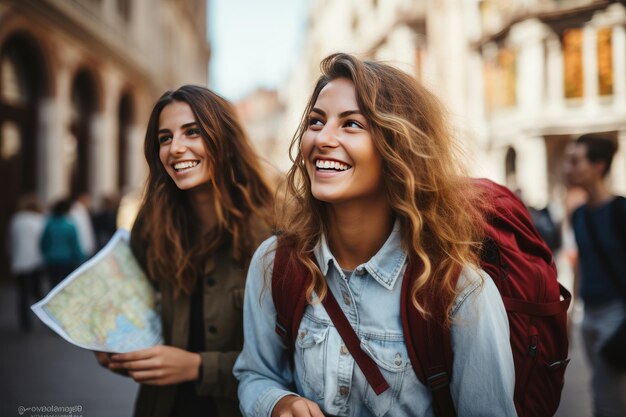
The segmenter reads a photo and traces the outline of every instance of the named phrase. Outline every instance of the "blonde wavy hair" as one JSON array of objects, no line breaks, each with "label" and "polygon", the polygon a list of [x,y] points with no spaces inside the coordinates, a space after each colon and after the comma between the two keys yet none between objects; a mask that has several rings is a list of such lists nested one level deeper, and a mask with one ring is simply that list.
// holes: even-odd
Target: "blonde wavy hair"
[{"label": "blonde wavy hair", "polygon": [[383,179],[386,196],[394,214],[401,224],[402,245],[408,254],[409,262],[423,267],[411,290],[413,303],[422,314],[433,316],[444,325],[449,325],[449,313],[457,293],[456,283],[460,269],[467,265],[477,265],[482,231],[481,196],[471,183],[460,162],[459,149],[450,130],[445,111],[436,97],[411,76],[393,67],[380,62],[364,61],[342,52],[328,56],[320,63],[321,73],[290,146],[290,154],[293,164],[287,175],[286,184],[289,208],[281,226],[284,232],[279,242],[290,247],[290,262],[300,262],[311,273],[313,280],[307,291],[307,299],[311,302],[313,290],[322,300],[328,292],[326,280],[311,255],[323,232],[327,235],[327,204],[314,198],[311,192],[310,181],[300,149],[302,136],[308,128],[309,115],[322,89],[333,79],[346,78],[353,82],[360,111],[367,120],[373,142],[383,161]]}]

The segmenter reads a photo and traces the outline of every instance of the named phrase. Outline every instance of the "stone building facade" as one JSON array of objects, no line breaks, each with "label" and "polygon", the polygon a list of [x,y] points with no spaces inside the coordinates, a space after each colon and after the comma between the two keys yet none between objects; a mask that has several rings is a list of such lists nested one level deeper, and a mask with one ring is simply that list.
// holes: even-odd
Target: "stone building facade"
[{"label": "stone building facade", "polygon": [[528,205],[543,207],[550,201],[563,205],[565,191],[562,185],[561,169],[565,145],[582,133],[604,133],[620,143],[620,151],[615,162],[611,179],[618,193],[626,193],[626,9],[622,1],[592,0],[387,0],[344,0],[340,1],[312,0],[304,57],[281,94],[286,103],[286,115],[279,138],[290,138],[316,78],[320,60],[329,53],[343,51],[371,58],[383,59],[412,74],[438,94],[450,112],[457,131],[466,147],[475,175],[486,176],[520,190]]},{"label": "stone building facade", "polygon": [[[152,105],[163,91],[188,83],[207,85],[209,50],[206,23],[206,0],[0,0],[0,174],[3,179],[3,197],[0,201],[0,237],[6,236],[6,225],[21,193],[35,192],[45,205],[61,197],[87,192],[96,204],[104,196],[141,189],[145,180],[146,168],[143,156],[143,138],[148,115]],[[4,239],[0,238],[0,275],[6,271]]]}]

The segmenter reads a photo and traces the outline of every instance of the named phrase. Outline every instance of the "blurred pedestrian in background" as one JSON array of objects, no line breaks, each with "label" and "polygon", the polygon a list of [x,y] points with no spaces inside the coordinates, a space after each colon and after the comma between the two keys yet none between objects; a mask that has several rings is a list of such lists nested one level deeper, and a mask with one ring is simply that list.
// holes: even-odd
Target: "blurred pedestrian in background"
[{"label": "blurred pedestrian in background", "polygon": [[568,149],[565,167],[565,178],[570,186],[582,187],[588,194],[587,202],[575,210],[572,216],[572,223],[579,252],[580,295],[584,303],[584,317],[582,325],[582,333],[585,347],[592,369],[592,385],[594,416],[626,416],[626,372],[619,370],[608,362],[599,352],[626,318],[626,200],[614,195],[606,181],[617,147],[616,143],[607,138],[583,135]]},{"label": "blurred pedestrian in background", "polygon": [[97,246],[97,250],[103,248],[117,230],[117,219],[119,203],[119,196],[112,194],[104,197],[101,209],[93,216],[93,225]]},{"label": "blurred pedestrian in background", "polygon": [[243,345],[243,296],[247,266],[257,245],[269,235],[273,195],[265,180],[258,160],[230,104],[226,100],[203,87],[183,86],[177,90],[166,92],[157,102],[149,119],[144,148],[149,171],[146,194],[131,234],[132,250],[162,295],[162,317],[165,345],[129,353],[111,355],[97,353],[99,362],[113,371],[126,372],[141,385],[135,408],[135,416],[236,416],[240,414],[237,399],[237,384],[232,374],[233,364]]},{"label": "blurred pedestrian in background", "polygon": [[514,188],[513,192],[520,200],[524,202],[529,213],[534,226],[541,237],[547,245],[554,256],[559,251],[562,245],[562,241],[561,224],[555,221],[549,204],[544,207],[545,208],[538,209],[528,205],[520,188]]},{"label": "blurred pedestrian in background", "polygon": [[29,306],[42,297],[42,291],[41,282],[43,270],[43,261],[39,246],[40,239],[44,228],[44,218],[40,202],[34,194],[25,194],[18,199],[17,210],[10,221],[9,230],[9,251],[11,266],[11,272],[16,278],[18,289],[18,316],[20,328],[24,331],[32,330],[32,321]]},{"label": "blurred pedestrian in background", "polygon": [[534,225],[540,235],[554,255],[559,251],[562,245],[562,235],[561,224],[555,221],[552,211],[549,205],[547,205],[539,210],[533,207],[528,207],[528,210]]},{"label": "blurred pedestrian in background", "polygon": [[77,229],[69,215],[70,207],[70,203],[68,199],[61,199],[51,206],[51,211],[47,219],[43,233],[40,240],[40,248],[44,261],[47,274],[50,280],[51,287],[55,286],[60,282],[71,272],[75,269],[86,259],[80,245]]},{"label": "blurred pedestrian in background", "polygon": [[81,249],[85,257],[88,258],[92,256],[96,251],[97,245],[91,214],[91,198],[86,191],[75,196],[71,205],[70,214],[78,233]]}]

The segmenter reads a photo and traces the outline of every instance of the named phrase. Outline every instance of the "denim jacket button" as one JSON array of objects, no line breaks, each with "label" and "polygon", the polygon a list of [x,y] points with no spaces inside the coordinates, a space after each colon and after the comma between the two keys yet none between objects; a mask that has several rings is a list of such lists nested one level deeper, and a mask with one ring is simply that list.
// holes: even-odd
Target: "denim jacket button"
[{"label": "denim jacket button", "polygon": [[342,293],[344,303],[349,306],[351,305],[351,299],[349,295],[345,292]]},{"label": "denim jacket button", "polygon": [[341,355],[346,355],[350,352],[349,351],[345,345],[341,345],[340,351]]},{"label": "denim jacket button", "polygon": [[365,275],[367,271],[366,270],[364,267],[360,267],[355,270],[356,275],[361,276]]},{"label": "denim jacket button", "polygon": [[340,386],[339,390],[339,394],[342,396],[347,396],[349,392],[349,388],[346,386]]},{"label": "denim jacket button", "polygon": [[395,356],[394,364],[397,366],[401,366],[403,362],[402,357],[400,353],[397,353]]}]

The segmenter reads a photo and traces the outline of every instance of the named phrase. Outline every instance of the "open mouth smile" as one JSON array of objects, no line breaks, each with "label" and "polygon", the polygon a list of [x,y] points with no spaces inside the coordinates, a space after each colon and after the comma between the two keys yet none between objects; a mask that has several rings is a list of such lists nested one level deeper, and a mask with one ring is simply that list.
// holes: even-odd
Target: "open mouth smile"
[{"label": "open mouth smile", "polygon": [[352,168],[352,166],[342,162],[334,160],[326,159],[316,159],[315,162],[315,166],[317,171],[333,172],[343,172],[348,170]]},{"label": "open mouth smile", "polygon": [[183,161],[177,162],[171,165],[174,170],[178,173],[182,173],[188,171],[197,166],[200,162],[197,160],[192,160],[190,161]]}]

